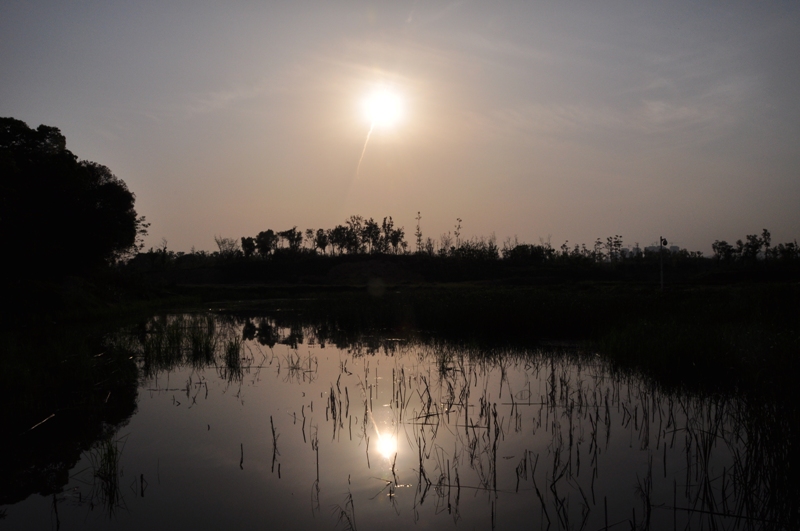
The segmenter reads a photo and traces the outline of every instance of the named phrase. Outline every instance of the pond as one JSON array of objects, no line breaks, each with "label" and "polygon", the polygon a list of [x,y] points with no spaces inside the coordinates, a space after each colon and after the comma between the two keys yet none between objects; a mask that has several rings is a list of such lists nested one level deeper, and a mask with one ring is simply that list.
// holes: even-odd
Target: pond
[{"label": "pond", "polygon": [[[105,357],[115,357],[108,374],[136,372],[127,414],[112,421],[105,419],[90,444],[83,444],[74,461],[59,456],[65,472],[49,473],[58,466],[35,460],[13,475],[23,492],[4,496],[0,529],[243,529],[291,527],[301,529],[693,529],[786,529],[796,514],[796,500],[781,495],[786,447],[773,433],[781,418],[765,404],[754,405],[744,397],[666,388],[633,372],[616,369],[597,354],[566,345],[525,349],[446,342],[432,334],[348,333],[330,322],[305,322],[299,317],[278,312],[250,315],[209,313],[160,315],[107,334]],[[27,437],[49,428],[46,444],[58,446],[57,415],[25,432]],[[24,489],[25,479],[38,473],[49,486]],[[104,404],[119,400],[120,390],[109,388]]]}]

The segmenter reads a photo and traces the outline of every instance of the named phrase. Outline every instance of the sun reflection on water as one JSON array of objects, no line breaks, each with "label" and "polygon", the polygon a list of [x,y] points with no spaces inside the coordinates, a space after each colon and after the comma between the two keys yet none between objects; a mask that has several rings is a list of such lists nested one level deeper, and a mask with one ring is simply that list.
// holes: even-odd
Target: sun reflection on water
[{"label": "sun reflection on water", "polygon": [[387,433],[378,433],[378,439],[377,450],[383,457],[387,458],[391,458],[397,451],[397,442],[396,438],[393,434]]}]

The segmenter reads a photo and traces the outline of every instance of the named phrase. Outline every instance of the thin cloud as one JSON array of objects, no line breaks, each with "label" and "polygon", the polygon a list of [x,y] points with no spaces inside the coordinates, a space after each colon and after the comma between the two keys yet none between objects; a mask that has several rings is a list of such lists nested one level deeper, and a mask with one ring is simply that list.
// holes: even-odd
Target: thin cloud
[{"label": "thin cloud", "polygon": [[183,108],[187,118],[202,114],[206,114],[228,108],[241,101],[253,99],[263,95],[275,87],[267,80],[263,80],[252,84],[245,84],[223,90],[212,91],[201,94],[191,95]]}]

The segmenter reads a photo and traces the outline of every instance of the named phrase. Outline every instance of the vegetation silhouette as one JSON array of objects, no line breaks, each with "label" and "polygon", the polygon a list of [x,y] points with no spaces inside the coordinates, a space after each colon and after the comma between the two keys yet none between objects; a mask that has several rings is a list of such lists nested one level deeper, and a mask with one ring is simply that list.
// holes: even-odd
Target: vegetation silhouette
[{"label": "vegetation silhouette", "polygon": [[57,128],[43,125],[33,129],[15,118],[0,118],[0,238],[9,250],[0,287],[3,297],[0,313],[6,325],[26,324],[107,310],[109,304],[124,298],[140,298],[142,285],[130,286],[128,280],[120,278],[113,266],[121,260],[129,258],[139,250],[148,227],[144,217],[139,217],[134,207],[135,197],[128,187],[104,165],[80,159],[66,148],[66,139]]},{"label": "vegetation silhouette", "polygon": [[9,248],[14,250],[14,259],[7,261],[17,277],[59,277],[69,274],[85,274],[134,253],[147,229],[146,219],[138,216],[134,208],[135,196],[107,167],[91,161],[81,160],[66,148],[66,139],[57,128],[44,125],[32,130],[24,122],[11,118],[0,118],[0,236]]},{"label": "vegetation silhouette", "polygon": [[[306,339],[371,350],[382,334],[437,337],[479,351],[567,340],[596,350],[617,370],[641,373],[662,385],[704,395],[741,393],[747,403],[743,413],[769,442],[767,452],[754,445],[748,464],[763,458],[776,486],[759,488],[759,494],[777,488],[797,493],[796,485],[786,485],[776,466],[797,467],[787,450],[798,445],[798,409],[790,394],[799,371],[800,247],[796,241],[774,244],[768,229],[735,242],[714,241],[712,256],[664,245],[626,246],[620,234],[580,245],[567,242],[556,248],[546,239],[534,244],[508,239],[499,246],[495,236],[464,238],[461,217],[452,230],[436,239],[422,235],[421,213],[417,212],[413,252],[390,215],[379,221],[354,214],[333,228],[266,230],[236,239],[215,235],[216,251],[174,252],[164,239],[160,248],[141,253],[148,223],[134,211],[135,195],[107,167],[75,157],[58,129],[42,125],[35,130],[11,117],[0,119],[0,236],[14,252],[4,284],[6,311],[22,300],[34,307],[51,305],[54,285],[71,305],[104,273],[116,276],[101,288],[141,293],[153,286],[158,297],[177,292],[201,301],[239,299],[229,322],[207,315],[156,317],[139,328],[140,357],[131,362],[128,345],[84,340],[85,334],[64,339],[65,329],[48,330],[47,341],[34,339],[51,320],[32,320],[16,332],[10,319],[2,325],[3,369],[0,373],[0,419],[13,435],[3,440],[0,476],[11,479],[0,493],[0,504],[13,503],[32,493],[56,495],[82,453],[97,445],[101,485],[109,510],[117,506],[115,432],[136,410],[137,379],[183,363],[200,368],[213,364],[229,385],[240,385],[254,361],[244,347],[248,340],[270,348],[281,342],[295,349]],[[639,488],[649,526],[651,484],[646,477]],[[263,315],[264,298],[283,307],[269,318]],[[453,356],[439,360],[443,375],[453,368]],[[291,371],[306,371],[299,359],[286,360]],[[662,268],[669,290],[656,292]],[[527,464],[522,460],[517,477],[527,479]],[[451,487],[449,472],[440,478],[441,487]],[[781,505],[774,509],[783,517],[793,508]],[[420,485],[431,484],[420,468]],[[49,283],[36,297],[36,283]]]},{"label": "vegetation silhouette", "polygon": [[3,426],[3,436],[0,440],[0,475],[4,480],[0,489],[0,505],[13,504],[33,494],[58,497],[69,480],[70,473],[84,453],[94,451],[102,441],[110,440],[135,412],[138,393],[138,370],[128,352],[107,343],[104,338],[108,331],[108,322],[98,325],[74,327],[47,327],[47,333],[30,329],[4,330],[0,333],[0,341],[3,345],[3,368],[0,372],[0,422]]},{"label": "vegetation silhouette", "polygon": [[[500,336],[471,343],[463,333],[455,342],[435,333],[379,327],[365,329],[363,321],[328,311],[309,314],[310,305],[286,306],[214,313],[159,315],[116,335],[114,341],[126,345],[141,366],[150,368],[142,375],[154,383],[160,370],[173,372],[191,366],[190,384],[204,366],[230,385],[242,385],[242,377],[230,378],[231,365],[248,380],[258,381],[269,371],[284,375],[286,383],[309,385],[320,379],[321,351],[304,347],[334,345],[349,355],[339,359],[340,375],[333,374],[325,404],[325,421],[332,430],[329,452],[344,439],[368,441],[372,426],[368,419],[375,406],[378,382],[392,390],[388,404],[418,459],[411,471],[415,477],[414,509],[431,499],[438,514],[446,511],[458,520],[460,493],[491,498],[527,492],[544,520],[558,520],[566,530],[575,519],[598,530],[611,505],[614,523],[622,516],[631,528],[647,529],[652,516],[681,527],[768,529],[794,529],[800,517],[797,508],[798,485],[793,476],[797,404],[784,395],[741,381],[724,389],[700,377],[690,386],[665,382],[629,362],[573,346],[538,349],[510,347]],[[646,474],[629,490],[600,485],[615,475],[601,463],[620,434],[631,455],[648,455]],[[502,460],[512,458],[507,441],[516,436],[549,441],[515,456],[519,461],[514,473]],[[219,339],[213,355],[199,364],[192,354],[196,334]],[[379,494],[387,490],[390,501],[399,487],[396,452]],[[237,335],[246,345],[231,362],[230,345]],[[344,503],[333,514],[354,518],[353,507]],[[500,377],[500,395],[488,385],[490,372]],[[306,431],[306,416],[301,408],[294,429]],[[318,451],[317,425],[312,428],[311,449]],[[277,436],[271,419],[274,469]],[[319,486],[319,461],[311,499]],[[441,441],[458,432],[452,445]],[[381,360],[389,361],[379,379]],[[174,345],[164,351],[152,345]],[[370,443],[365,444],[368,468]],[[372,325],[388,324],[379,318]],[[364,361],[363,379],[359,361]]]},{"label": "vegetation silhouette", "polygon": [[564,243],[556,249],[548,239],[534,245],[509,238],[500,246],[494,236],[463,238],[462,218],[457,218],[454,231],[441,234],[438,240],[423,236],[421,225],[422,215],[417,213],[416,250],[411,251],[406,241],[404,228],[395,226],[392,217],[384,217],[382,223],[355,214],[336,227],[300,230],[296,227],[280,231],[269,229],[237,240],[215,236],[218,251],[173,252],[165,246],[141,252],[120,267],[125,273],[151,281],[184,284],[222,283],[367,284],[376,278],[388,284],[430,282],[499,281],[521,284],[573,281],[617,281],[656,282],[665,278],[668,286],[678,283],[713,284],[747,281],[791,281],[800,271],[800,248],[796,241],[772,245],[770,233],[765,228],[760,235],[750,235],[732,245],[722,240],[712,243],[713,256],[658,244],[642,248],[638,243],[626,247],[620,234],[597,240],[591,245]]}]

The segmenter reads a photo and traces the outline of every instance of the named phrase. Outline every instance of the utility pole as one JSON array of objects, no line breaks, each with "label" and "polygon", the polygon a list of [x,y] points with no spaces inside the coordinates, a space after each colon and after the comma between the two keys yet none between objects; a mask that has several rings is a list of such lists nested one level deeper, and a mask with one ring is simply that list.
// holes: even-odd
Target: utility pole
[{"label": "utility pole", "polygon": [[661,290],[663,293],[664,287],[664,283],[663,260],[663,247],[669,244],[668,243],[667,240],[660,236],[659,238],[660,250],[659,254],[660,256],[660,282]]}]

